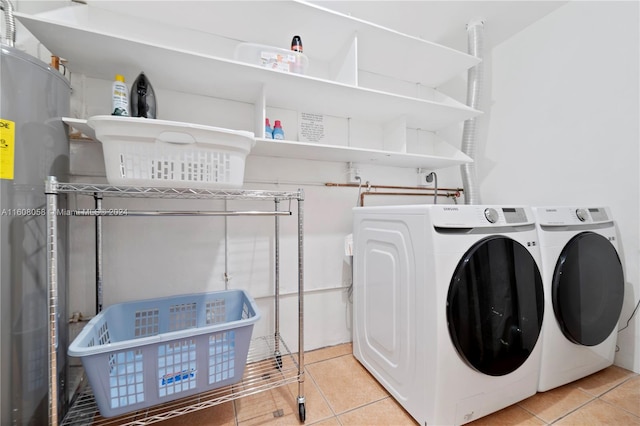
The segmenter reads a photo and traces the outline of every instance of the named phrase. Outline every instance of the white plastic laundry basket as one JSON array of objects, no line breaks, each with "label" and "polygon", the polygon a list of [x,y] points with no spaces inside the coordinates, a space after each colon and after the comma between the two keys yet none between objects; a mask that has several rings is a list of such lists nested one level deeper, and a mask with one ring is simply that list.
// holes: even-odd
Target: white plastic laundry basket
[{"label": "white plastic laundry basket", "polygon": [[226,188],[242,186],[244,178],[245,159],[255,143],[254,133],[200,125],[162,120],[141,118],[103,115],[89,118],[86,123],[95,130],[96,138],[102,143],[105,162],[106,175],[108,182],[114,185],[128,185],[160,187]]}]

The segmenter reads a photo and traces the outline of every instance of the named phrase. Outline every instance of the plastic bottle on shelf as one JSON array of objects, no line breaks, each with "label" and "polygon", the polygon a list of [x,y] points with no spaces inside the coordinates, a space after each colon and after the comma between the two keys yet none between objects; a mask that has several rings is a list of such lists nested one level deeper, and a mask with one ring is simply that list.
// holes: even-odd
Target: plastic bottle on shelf
[{"label": "plastic bottle on shelf", "polygon": [[291,49],[292,51],[296,51],[302,53],[303,51],[303,47],[301,38],[297,35],[295,35],[292,40],[291,45]]},{"label": "plastic bottle on shelf", "polygon": [[268,118],[266,118],[265,121],[265,133],[264,137],[267,139],[273,139],[273,130],[271,126]]},{"label": "plastic bottle on shelf", "polygon": [[129,116],[129,110],[128,91],[125,82],[124,76],[117,74],[113,83],[112,88],[112,115],[121,116]]},{"label": "plastic bottle on shelf", "polygon": [[[301,54],[303,53],[303,48],[302,41],[299,35],[295,35],[292,39],[291,46],[291,51],[297,52]],[[296,55],[294,63],[291,66],[291,72],[299,74],[303,74],[304,70],[302,64],[302,59],[299,57],[302,55]]]},{"label": "plastic bottle on shelf", "polygon": [[273,139],[280,140],[284,140],[285,136],[281,125],[281,121],[279,120],[275,120],[273,132]]}]

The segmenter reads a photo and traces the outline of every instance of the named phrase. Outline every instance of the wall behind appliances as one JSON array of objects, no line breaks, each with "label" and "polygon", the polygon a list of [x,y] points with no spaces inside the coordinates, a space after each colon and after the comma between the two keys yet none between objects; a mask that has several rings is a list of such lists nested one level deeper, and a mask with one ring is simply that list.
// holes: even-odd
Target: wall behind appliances
[{"label": "wall behind appliances", "polygon": [[[304,189],[306,194],[305,209],[305,302],[306,350],[351,341],[349,287],[351,279],[348,259],[344,254],[344,238],[351,230],[351,211],[357,200],[357,188],[326,188],[323,182],[346,182],[346,162],[336,163],[279,159],[250,156],[247,162],[246,187],[254,189]],[[224,289],[223,274],[224,227],[222,220],[199,218],[107,218],[104,222],[104,306],[128,300],[195,292]],[[268,329],[273,323],[273,302],[270,296],[273,271],[273,221],[232,217],[229,221],[231,288],[246,288],[257,300],[264,316],[253,332],[257,335],[270,334]],[[255,107],[251,104],[167,90],[155,83],[153,69],[144,69],[154,86],[159,104],[159,118],[253,131]],[[71,235],[70,310],[92,316],[94,304],[93,224],[91,218],[75,218]],[[284,218],[280,221],[283,229],[281,283],[285,295],[282,305],[282,333],[289,345],[296,347],[296,301],[293,292],[296,282],[295,220]],[[73,117],[84,118],[109,112],[111,80],[71,73],[73,91],[71,109]],[[76,182],[104,182],[104,171],[100,145],[96,143],[72,141],[72,171]],[[366,143],[382,147],[382,126],[378,123],[368,125],[341,117],[344,134],[331,138],[331,144],[361,146]],[[417,185],[417,170],[361,165],[362,179],[392,185]],[[104,201],[106,208],[153,209],[188,208],[196,203],[169,202],[151,203],[144,200],[108,200]],[[294,112],[267,108],[268,117],[273,119],[295,116]],[[91,208],[94,202],[87,197],[70,197],[79,208]],[[454,182],[440,179],[441,186],[458,186],[457,166],[451,170]],[[284,118],[285,132],[295,132],[296,126]],[[419,142],[422,136],[418,129],[409,129]],[[47,58],[43,48],[36,43],[38,54]],[[72,8],[84,11],[85,6],[75,4]],[[126,75],[129,85],[136,75]],[[207,209],[218,209],[216,205],[207,205]],[[256,204],[253,209],[263,208]]]},{"label": "wall behind appliances", "polygon": [[[491,53],[492,61],[491,92],[487,94],[487,111],[490,116],[486,140],[481,141],[477,168],[484,202],[499,203],[609,205],[619,228],[619,239],[627,282],[620,328],[624,326],[640,296],[639,270],[638,265],[640,176],[639,171],[639,55],[640,51],[639,6],[637,2],[570,2],[493,49]],[[619,334],[616,364],[640,373],[640,319],[637,313],[629,327]]]}]

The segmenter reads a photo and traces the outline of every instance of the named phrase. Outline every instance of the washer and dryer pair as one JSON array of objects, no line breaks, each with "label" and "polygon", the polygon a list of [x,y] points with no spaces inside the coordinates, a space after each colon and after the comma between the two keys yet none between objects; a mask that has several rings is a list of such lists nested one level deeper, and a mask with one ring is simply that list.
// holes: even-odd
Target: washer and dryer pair
[{"label": "washer and dryer pair", "polygon": [[[466,423],[532,396],[543,386],[549,389],[612,364],[616,333],[604,326],[596,334],[608,334],[603,341],[581,339],[586,333],[581,328],[593,328],[593,322],[602,323],[601,312],[621,310],[622,289],[611,290],[608,283],[622,281],[622,269],[615,246],[615,229],[607,209],[573,209],[585,218],[562,224],[571,209],[559,208],[535,209],[543,218],[544,225],[538,225],[532,208],[524,206],[435,205],[411,205],[354,208],[354,315],[353,354],[420,424],[448,425]],[[589,275],[587,289],[580,289],[585,274]],[[600,251],[608,252],[606,264],[602,265]],[[573,337],[562,337],[567,343],[556,341],[568,331]],[[585,222],[593,228],[586,232],[581,226]],[[560,312],[561,321],[554,318],[554,311]],[[559,335],[552,330],[557,322],[559,330]],[[572,244],[559,243],[564,238]]]}]

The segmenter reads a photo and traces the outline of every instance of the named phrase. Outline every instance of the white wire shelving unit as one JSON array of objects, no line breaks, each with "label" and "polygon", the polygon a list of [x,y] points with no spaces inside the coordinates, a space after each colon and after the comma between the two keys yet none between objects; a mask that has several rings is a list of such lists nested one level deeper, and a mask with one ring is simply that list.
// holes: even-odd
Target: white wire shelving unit
[{"label": "white wire shelving unit", "polygon": [[[47,278],[49,301],[48,363],[49,367],[49,425],[147,425],[194,412],[219,404],[279,387],[297,383],[297,399],[299,420],[304,423],[306,415],[304,388],[304,302],[303,238],[304,194],[303,190],[291,191],[269,191],[236,189],[218,190],[191,188],[165,188],[73,183],[63,183],[50,176],[45,183],[47,230]],[[64,194],[76,194],[94,197],[95,209],[71,209],[61,213],[71,216],[94,216],[96,221],[96,312],[102,310],[102,217],[110,216],[273,216],[275,220],[275,272],[274,277],[275,331],[272,336],[257,337],[252,340],[245,373],[239,383],[205,392],[120,416],[109,418],[100,416],[92,389],[85,379],[78,389],[63,420],[58,418],[58,362],[57,358],[58,326],[58,249],[57,245],[58,229],[58,196]],[[279,251],[280,217],[293,215],[292,204],[297,201],[298,235],[298,344],[297,353],[290,350],[280,335],[279,278]],[[102,202],[105,197],[118,197],[178,199],[247,200],[273,201],[274,210],[221,211],[201,210],[126,210],[126,215],[115,209],[103,209]],[[282,201],[288,201],[289,210],[279,210]]]}]

